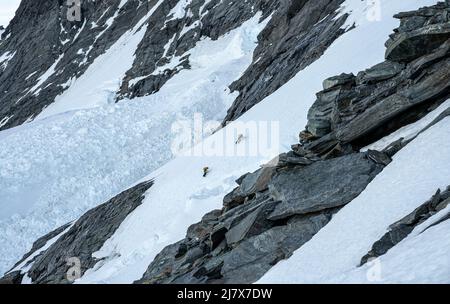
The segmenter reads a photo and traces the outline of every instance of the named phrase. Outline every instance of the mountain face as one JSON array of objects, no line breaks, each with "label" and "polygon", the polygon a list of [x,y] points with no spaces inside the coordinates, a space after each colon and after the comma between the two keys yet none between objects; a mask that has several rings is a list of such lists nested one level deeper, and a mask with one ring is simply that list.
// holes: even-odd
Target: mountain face
[{"label": "mountain face", "polygon": [[[61,1],[51,0],[41,1],[23,0],[15,17],[2,35],[3,39],[0,45],[0,53],[8,55],[8,60],[3,62],[0,79],[2,95],[0,101],[2,105],[0,112],[1,129],[7,129],[34,119],[70,86],[71,81],[81,76],[97,58],[116,43],[124,43],[120,39],[128,31],[139,31],[146,24],[142,38],[137,44],[129,66],[124,68],[124,75],[108,88],[110,94],[108,102],[116,102],[124,98],[132,99],[157,92],[171,78],[182,70],[190,68],[189,51],[202,39],[208,37],[214,40],[261,12],[261,20],[271,16],[269,23],[258,39],[258,46],[254,55],[255,61],[242,77],[230,86],[241,93],[230,110],[226,120],[233,120],[284,84],[298,72],[319,57],[323,52],[343,31],[341,27],[346,17],[334,18],[342,0],[326,1],[225,1],[213,0],[171,1],[144,1],[134,0],[82,1],[80,20],[71,21],[66,18],[71,9]],[[286,71],[281,74],[277,72],[280,66]]]},{"label": "mountain face", "polygon": [[[148,160],[162,159],[168,163],[149,175],[123,177],[123,165],[113,175],[104,169],[115,162],[104,162],[103,166],[85,161],[80,152],[67,151],[81,169],[80,175],[91,166],[93,189],[108,188],[100,195],[85,196],[93,201],[73,214],[72,222],[38,226],[41,237],[31,245],[28,237],[4,264],[9,265],[0,283],[44,283],[103,282],[150,283],[365,282],[375,259],[385,266],[380,282],[409,282],[410,278],[428,282],[448,282],[448,247],[450,187],[448,166],[450,126],[450,2],[424,1],[409,3],[382,1],[382,21],[367,20],[367,4],[351,0],[233,1],[205,0],[113,1],[82,1],[80,20],[73,22],[66,19],[69,8],[60,1],[23,1],[11,24],[7,27],[0,42],[0,129],[0,140],[10,152],[18,142],[13,136],[33,135],[46,144],[46,133],[67,140],[60,132],[48,133],[47,129],[79,134],[79,125],[66,120],[69,110],[74,117],[90,117],[82,121],[92,130],[97,127],[90,120],[124,119],[124,126],[139,118],[125,116],[127,106],[158,112],[166,109],[144,108],[143,103],[160,100],[178,106],[177,98],[165,92],[179,83],[211,81],[219,90],[224,82],[231,94],[219,108],[223,127],[204,141],[209,143],[238,122],[277,120],[282,121],[280,150],[268,158],[179,157],[170,162],[166,150],[151,150]],[[3,161],[4,200],[13,203],[21,171]],[[129,139],[111,154],[125,153],[127,144],[138,156],[145,141],[155,141],[155,137],[131,135],[136,129],[121,127]],[[102,137],[98,131],[69,144],[113,146],[113,139]],[[239,53],[233,61],[220,62],[220,56],[206,58],[205,51],[221,53],[215,42],[231,36],[224,55]],[[31,193],[40,197],[38,206],[59,206],[47,199],[63,189],[54,185]],[[68,202],[77,202],[75,192],[87,191],[86,185],[64,193]],[[256,140],[251,135],[233,140],[233,145]],[[367,50],[384,52],[384,59],[363,52]],[[421,260],[427,249],[433,251],[434,259]],[[108,185],[107,175],[117,178],[117,186]],[[251,55],[247,64],[241,64],[243,52]],[[103,129],[120,137],[119,128]],[[199,173],[206,164],[209,168],[204,177]],[[66,160],[51,154],[56,163]],[[228,66],[239,65],[239,74]],[[75,278],[69,271],[78,265]],[[204,65],[214,72],[205,75]],[[78,102],[76,97],[88,99],[87,103]],[[242,49],[234,50],[237,39]],[[71,175],[63,172],[61,181]],[[183,111],[192,104],[181,104]],[[23,167],[35,165],[29,160]],[[415,275],[404,275],[407,269]],[[6,234],[2,242],[10,242]]]},{"label": "mountain face", "polygon": [[[7,28],[0,45],[1,61],[0,129],[6,130],[2,135],[0,194],[3,200],[1,225],[1,272],[6,271],[17,255],[24,255],[36,238],[80,216],[88,210],[106,201],[173,158],[171,146],[173,139],[172,124],[184,117],[190,120],[195,112],[201,112],[206,120],[223,121],[231,105],[250,107],[285,83],[299,71],[315,60],[346,28],[341,28],[348,15],[337,12],[342,1],[245,1],[129,1],[82,1],[80,20],[68,20],[69,7],[62,1],[22,1],[15,17]],[[240,102],[236,89],[255,91]],[[277,73],[280,66],[284,67],[284,73]],[[21,220],[13,217],[17,212]]]}]

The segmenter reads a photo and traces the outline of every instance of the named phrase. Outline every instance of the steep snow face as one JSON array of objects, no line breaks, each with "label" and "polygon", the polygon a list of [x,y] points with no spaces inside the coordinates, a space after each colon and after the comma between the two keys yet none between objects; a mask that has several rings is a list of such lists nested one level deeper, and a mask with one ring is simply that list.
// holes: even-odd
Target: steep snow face
[{"label": "steep snow face", "polygon": [[[119,39],[109,48],[105,54],[99,57],[91,64],[86,72],[79,78],[74,81],[67,90],[55,98],[55,102],[51,104],[36,117],[36,120],[41,119],[65,112],[107,105],[115,103],[115,95],[119,88],[126,71],[130,69],[135,58],[135,51],[145,34],[147,27],[142,25],[150,18],[163,1],[161,0],[155,4],[145,17]],[[126,5],[122,0],[116,13],[108,24],[110,25],[118,13],[121,6]],[[45,82],[46,78],[39,81],[31,91],[38,87]],[[44,76],[53,74],[53,70],[49,73],[45,73]],[[57,66],[57,61],[49,70]],[[98,37],[108,29],[106,28]]]},{"label": "steep snow face", "polygon": [[[345,72],[358,72],[384,60],[384,42],[393,29],[398,26],[398,21],[391,17],[398,12],[412,10],[424,5],[433,5],[436,1],[418,1],[386,0],[380,1],[381,9],[377,18],[367,18],[372,8],[365,1],[349,0],[343,4],[342,13],[347,12],[351,14],[351,22],[346,26],[356,23],[356,28],[341,36],[325,53],[321,58],[299,73],[290,81],[277,91],[250,110],[235,122],[206,139],[201,145],[209,146],[222,141],[228,131],[241,123],[266,121],[279,123],[279,146],[268,155],[233,157],[214,156],[192,157],[187,156],[179,157],[151,174],[146,179],[156,178],[155,185],[148,192],[142,205],[135,210],[95,256],[104,260],[86,273],[79,283],[129,283],[140,278],[154,257],[166,246],[182,239],[189,225],[199,221],[204,214],[213,209],[221,208],[223,196],[236,186],[233,181],[246,172],[255,170],[281,151],[290,150],[290,145],[298,141],[298,133],[307,123],[306,114],[315,99],[315,93],[321,90],[323,79]],[[244,138],[245,145],[258,146],[258,136]],[[202,169],[206,165],[212,170],[206,179],[202,177]]]},{"label": "steep snow face", "polygon": [[450,162],[450,118],[446,118],[420,135],[395,156],[392,163],[381,173],[377,176],[362,194],[339,212],[326,227],[321,230],[312,240],[301,248],[289,259],[278,264],[262,278],[261,283],[303,283],[324,282],[335,283],[341,282],[420,283],[445,282],[449,280],[450,250],[448,246],[448,235],[450,227],[448,221],[419,234],[426,226],[422,225],[413,233],[379,260],[357,269],[362,257],[369,251],[373,243],[378,240],[387,232],[389,225],[401,219],[425,202],[439,189],[444,189],[449,185],[450,167],[446,164]]},{"label": "steep snow face", "polygon": [[393,248],[383,256],[366,266],[353,270],[338,277],[339,281],[345,283],[358,283],[362,282],[377,283],[389,283],[393,284],[398,283],[412,284],[416,283],[421,284],[425,283],[432,284],[450,284],[450,239],[448,235],[450,231],[450,221],[448,220],[440,224],[427,229],[425,229],[450,212],[450,208],[448,207],[421,225],[416,228],[410,236]]},{"label": "steep snow face", "polygon": [[[259,23],[260,13],[243,25],[214,41],[208,38],[201,41],[190,52],[192,69],[182,71],[170,80],[161,91],[154,95],[88,110],[74,111],[52,116],[17,128],[0,132],[0,234],[0,273],[4,272],[28,250],[36,238],[78,217],[89,209],[107,200],[172,158],[171,143],[177,134],[170,131],[174,121],[192,119],[194,112],[201,112],[205,120],[221,120],[234,98],[227,87],[241,75],[251,63],[259,32],[264,28],[268,20]],[[104,92],[95,94],[97,89],[102,89],[110,76],[114,79],[119,69],[109,68],[110,63],[119,62],[123,52],[114,48],[94,63],[95,69],[90,69],[60,100],[77,108],[89,104],[86,100],[91,98],[95,101],[104,99]],[[134,45],[139,36],[139,32],[130,36],[129,45]],[[133,50],[126,49],[127,54],[132,54]],[[77,96],[83,97],[78,104]]]}]

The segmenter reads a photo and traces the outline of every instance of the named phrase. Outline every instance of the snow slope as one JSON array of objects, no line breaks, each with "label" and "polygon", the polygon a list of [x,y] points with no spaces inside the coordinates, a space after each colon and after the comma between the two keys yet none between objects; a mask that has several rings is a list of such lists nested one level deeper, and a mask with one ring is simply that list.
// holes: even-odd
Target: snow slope
[{"label": "snow slope", "polygon": [[[171,131],[172,123],[182,120],[191,120],[194,112],[202,112],[205,120],[222,120],[235,96],[229,93],[228,86],[242,74],[251,62],[259,33],[265,26],[267,21],[259,23],[260,13],[241,26],[216,40],[203,39],[190,52],[192,69],[182,71],[170,80],[157,94],[115,104],[107,104],[108,94],[102,93],[107,77],[114,79],[118,74],[114,74],[108,66],[110,62],[118,62],[125,51],[114,49],[96,60],[95,69],[90,69],[55,103],[55,107],[44,113],[51,114],[64,112],[0,133],[0,274],[5,271],[26,252],[30,249],[33,241],[44,234],[78,217],[91,208],[106,201],[172,158],[171,144],[176,134]],[[74,108],[90,106],[89,97],[106,105],[90,109],[66,112]],[[131,39],[131,45],[135,44],[139,31]],[[126,54],[133,54],[133,50],[126,49]]]},{"label": "snow slope", "polygon": [[[349,0],[343,4],[342,12],[348,12],[352,14],[346,25],[350,26],[355,22],[357,27],[339,38],[326,52],[321,58],[300,73],[280,89],[243,115],[237,122],[231,124],[205,140],[205,146],[222,141],[227,131],[242,122],[259,122],[263,121],[279,123],[279,147],[272,149],[272,155],[263,155],[235,157],[212,156],[196,157],[178,157],[150,175],[145,179],[156,178],[155,185],[147,192],[145,202],[129,216],[114,235],[95,256],[106,259],[88,272],[78,283],[128,283],[140,278],[149,264],[164,247],[182,239],[188,226],[200,220],[205,213],[213,209],[221,208],[223,196],[235,186],[233,180],[248,171],[254,171],[272,156],[289,149],[291,144],[298,141],[298,133],[306,124],[307,111],[315,99],[315,93],[321,90],[323,79],[345,72],[358,72],[384,60],[384,42],[393,29],[398,26],[398,21],[390,17],[398,12],[416,9],[421,6],[435,4],[437,1],[418,1],[386,0],[380,1],[381,9],[377,18],[373,18],[372,8],[365,1]],[[257,145],[258,137],[248,137],[244,140],[248,146]],[[212,170],[206,179],[201,177],[201,169],[208,165]]]},{"label": "snow slope", "polygon": [[[55,101],[51,104],[38,115],[35,119],[41,119],[69,111],[77,110],[112,104],[115,102],[115,95],[119,88],[122,80],[126,73],[132,66],[135,56],[135,51],[143,38],[148,26],[142,26],[153,14],[163,1],[159,1],[135,26],[120,37],[103,55],[98,57],[89,67],[87,71],[79,78],[75,80],[73,84],[59,96],[55,98]],[[119,5],[116,13],[107,24],[111,24],[114,19],[125,2],[123,0]],[[41,82],[45,82],[45,78],[36,84],[35,88],[39,87]],[[90,49],[85,53],[86,59],[89,54]],[[99,34],[98,38],[105,32],[107,27],[103,32]]]},{"label": "snow slope", "polygon": [[450,100],[448,100],[442,104],[423,118],[416,122],[406,126],[398,130],[374,143],[360,150],[365,151],[370,150],[376,150],[381,151],[387,147],[390,144],[402,138],[406,141],[411,139],[415,137],[415,136],[435,119],[444,111],[450,107]]},{"label": "snow slope", "polygon": [[413,233],[406,239],[380,258],[368,265],[351,271],[340,276],[339,281],[343,283],[358,283],[362,282],[377,283],[405,283],[412,284],[416,283],[439,284],[450,284],[450,238],[447,237],[450,230],[450,220],[422,231],[433,223],[437,221],[444,215],[450,213],[450,208],[446,208],[429,220],[417,227]]},{"label": "snow slope", "polygon": [[[371,281],[372,275],[364,276],[363,273],[370,274],[374,267],[380,267],[380,275],[377,281],[384,282],[401,282],[408,283],[419,282],[448,281],[450,277],[449,263],[450,247],[446,246],[450,226],[448,222],[433,228],[421,235],[412,235],[379,260],[379,265],[369,265],[359,270],[355,270],[361,259],[371,248],[373,243],[381,238],[387,231],[389,226],[410,213],[430,198],[438,188],[445,189],[449,184],[450,166],[446,165],[450,162],[450,118],[447,118],[420,135],[395,156],[392,163],[370,183],[362,194],[336,214],[332,221],[289,259],[278,264],[262,278],[261,283],[300,283],[327,282],[336,283],[345,281],[358,282]],[[438,270],[439,265],[448,266]]]}]

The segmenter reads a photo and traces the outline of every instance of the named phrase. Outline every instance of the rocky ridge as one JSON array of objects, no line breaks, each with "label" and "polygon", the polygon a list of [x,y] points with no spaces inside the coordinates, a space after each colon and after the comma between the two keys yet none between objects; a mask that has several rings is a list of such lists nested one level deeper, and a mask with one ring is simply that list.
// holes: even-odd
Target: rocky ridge
[{"label": "rocky ridge", "polygon": [[[369,253],[362,258],[361,265],[363,265],[372,259],[376,258],[388,252],[392,248],[404,239],[418,226],[447,207],[450,203],[450,185],[445,191],[437,190],[436,194],[431,199],[420,206],[414,211],[390,226],[388,231],[381,239],[374,243]],[[450,212],[445,215],[438,221],[425,228],[422,232],[439,223],[449,219],[450,217]]]},{"label": "rocky ridge", "polygon": [[[419,120],[450,98],[449,87],[449,54],[450,36],[443,25],[449,22],[450,3],[446,1],[430,7],[397,15],[402,24],[389,39],[385,61],[356,75],[340,75],[325,80],[323,87],[309,113],[307,129],[300,133],[300,142],[292,146],[292,150],[283,154],[255,172],[246,174],[236,181],[239,186],[223,199],[223,209],[210,212],[198,223],[189,227],[185,239],[167,247],[157,256],[137,283],[254,283],[280,260],[285,259],[307,242],[332,219],[333,215],[360,194],[379,172],[391,162],[391,158],[411,140],[396,139],[382,151],[359,152],[362,148],[406,125]],[[89,243],[78,244],[76,239],[94,226],[100,228],[95,222],[84,221],[79,230],[72,230],[69,238],[63,235],[47,250],[37,257],[29,272],[34,282],[65,282],[61,277],[64,266],[59,262],[66,254],[64,248],[73,246],[77,248]],[[387,228],[387,233],[362,260],[362,264],[370,258],[382,255],[395,245],[418,225],[448,204],[448,191],[438,193],[428,202],[406,217]],[[394,59],[391,55],[398,51],[393,45],[403,49],[406,44],[421,51],[411,51],[407,57]],[[89,255],[98,250],[98,246],[85,245],[87,264],[92,268],[96,261]],[[437,34],[439,43],[427,36],[429,25],[443,30]],[[421,131],[450,115],[449,108]],[[19,282],[12,271],[2,279],[10,282]],[[112,200],[119,202],[129,198],[120,196]],[[437,36],[435,30],[428,35]],[[445,216],[440,221],[449,220]]]},{"label": "rocky ridge", "polygon": [[[171,78],[182,70],[190,68],[189,52],[200,40],[208,37],[214,40],[262,12],[262,19],[272,16],[268,25],[259,37],[253,63],[242,77],[231,86],[231,90],[239,91],[241,95],[236,101],[226,120],[233,120],[284,84],[299,71],[321,56],[330,44],[345,31],[341,28],[348,15],[337,16],[339,7],[343,0],[303,1],[255,0],[248,1],[216,0],[199,0],[179,1],[175,0],[147,1],[133,0],[81,1],[81,19],[77,21],[67,21],[68,7],[55,0],[37,1],[23,0],[15,17],[2,35],[0,46],[0,55],[8,54],[11,58],[0,66],[0,103],[0,130],[10,128],[32,120],[70,86],[71,82],[85,73],[94,60],[106,52],[123,34],[137,26],[141,28],[147,26],[144,37],[137,47],[133,64],[120,81],[119,89],[111,92],[112,102],[144,96],[155,93]],[[284,67],[284,73],[277,73],[280,66]]]},{"label": "rocky ridge", "polygon": [[[394,16],[402,21],[400,26],[387,42],[386,61],[355,75],[342,74],[324,81],[324,90],[318,93],[318,98],[308,113],[308,124],[301,136],[306,149],[321,155],[337,151],[344,145],[350,145],[355,148],[360,148],[398,129],[402,126],[420,119],[448,98],[450,93],[450,83],[449,34],[446,28],[449,23],[449,3],[441,2],[435,6],[421,9],[415,12],[404,13]],[[400,51],[407,44],[409,51],[407,57],[393,56],[396,52],[407,54]],[[434,32],[429,32],[430,25],[434,28]],[[434,40],[429,37],[438,37]]]}]

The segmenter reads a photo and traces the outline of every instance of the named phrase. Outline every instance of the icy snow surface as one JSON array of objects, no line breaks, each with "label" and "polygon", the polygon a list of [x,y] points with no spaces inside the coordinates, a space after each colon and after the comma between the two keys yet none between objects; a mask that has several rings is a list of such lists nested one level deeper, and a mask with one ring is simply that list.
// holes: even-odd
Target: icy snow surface
[{"label": "icy snow surface", "polygon": [[[268,20],[258,24],[261,14],[257,14],[242,26],[214,41],[203,38],[191,52],[192,69],[182,71],[169,81],[157,94],[116,104],[107,104],[108,94],[102,91],[108,85],[105,76],[115,77],[119,74],[110,69],[111,62],[118,62],[125,51],[114,49],[95,61],[95,69],[89,69],[46,113],[58,109],[54,113],[64,112],[0,133],[0,274],[4,272],[27,251],[38,237],[78,217],[91,208],[109,199],[172,158],[171,144],[175,134],[170,131],[175,121],[193,118],[193,112],[202,112],[205,120],[222,120],[236,95],[229,93],[228,86],[235,80],[239,78],[251,62],[258,35]],[[80,104],[84,106],[90,98],[107,105],[91,109],[67,112]],[[132,46],[140,32],[127,38]],[[134,50],[127,50],[127,54],[133,54]]]},{"label": "icy snow surface", "polygon": [[[123,35],[101,56],[95,59],[86,72],[71,85],[69,89],[65,91],[59,96],[56,97],[54,103],[51,104],[36,117],[36,120],[41,119],[69,111],[77,110],[112,104],[115,102],[115,95],[127,70],[131,68],[135,58],[134,54],[138,45],[142,40],[147,29],[147,26],[142,26],[153,14],[163,1],[160,0],[135,26]],[[114,15],[106,22],[106,28],[96,37],[99,38],[111,25],[113,20],[118,16],[119,8]],[[55,72],[50,68],[48,72],[44,75]],[[47,79],[43,79],[39,82],[44,82]],[[124,1],[119,5],[124,5]],[[87,51],[86,56],[90,53]],[[35,87],[39,87],[39,83]]]},{"label": "icy snow surface", "polygon": [[381,151],[392,143],[402,138],[406,141],[413,138],[421,131],[436,119],[439,115],[450,107],[450,100],[448,100],[420,120],[416,122],[406,126],[398,130],[374,143],[362,149],[360,151],[375,150]]},{"label": "icy snow surface", "polygon": [[[147,192],[145,202],[129,216],[114,235],[95,256],[106,258],[103,262],[98,264],[93,270],[89,270],[79,282],[84,283],[90,282],[129,283],[141,277],[149,264],[164,247],[178,241],[184,237],[188,226],[200,220],[205,213],[213,209],[221,208],[223,196],[235,187],[233,180],[246,172],[256,170],[260,164],[267,162],[267,155],[255,157],[179,157],[162,167],[146,178],[156,178],[155,185]],[[339,38],[326,52],[322,57],[295,77],[280,89],[243,115],[237,122],[268,121],[277,121],[280,125],[280,150],[288,150],[291,144],[298,141],[298,133],[305,127],[307,111],[315,100],[315,93],[321,90],[323,79],[345,72],[356,72],[363,70],[384,60],[384,42],[393,29],[398,26],[398,20],[391,17],[398,12],[416,9],[420,6],[436,4],[436,1],[424,1],[382,0],[380,14],[374,17],[366,2],[358,0],[349,0],[344,3],[342,13],[348,12],[352,14],[345,26],[356,23],[357,27]],[[221,130],[205,140],[205,145],[220,141],[226,131],[237,124],[232,122],[225,130]],[[201,169],[205,166],[211,167],[211,172],[206,179],[201,177]],[[256,144],[258,138],[246,138],[247,144]],[[272,156],[280,152],[275,149]]]}]

